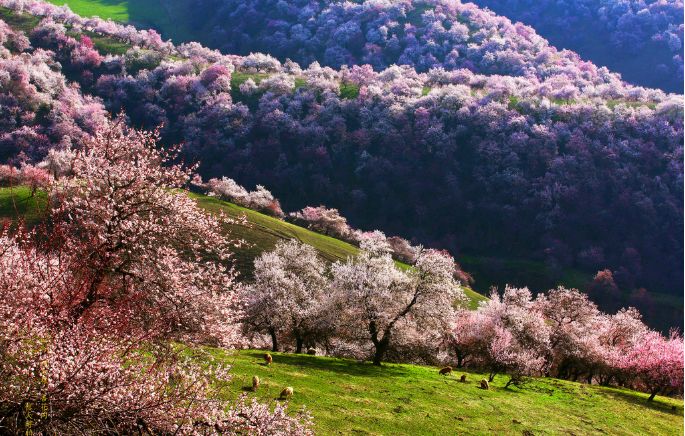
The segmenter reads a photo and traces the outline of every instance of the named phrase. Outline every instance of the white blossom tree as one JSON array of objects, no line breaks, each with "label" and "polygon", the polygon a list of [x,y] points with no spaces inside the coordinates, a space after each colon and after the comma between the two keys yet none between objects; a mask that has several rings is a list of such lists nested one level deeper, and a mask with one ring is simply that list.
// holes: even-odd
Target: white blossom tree
[{"label": "white blossom tree", "polygon": [[245,288],[246,315],[245,322],[249,329],[269,334],[272,339],[273,351],[278,350],[278,337],[282,335],[291,336],[295,341],[297,354],[301,352],[306,341],[311,346],[312,338],[319,329],[323,306],[328,295],[328,281],[325,275],[325,264],[318,256],[316,250],[311,246],[292,240],[279,243],[273,251],[262,254],[255,262],[255,283]]},{"label": "white blossom tree", "polygon": [[444,329],[452,312],[454,301],[465,298],[458,282],[453,279],[454,261],[451,257],[434,250],[421,251],[414,267],[406,272],[397,268],[390,254],[390,248],[384,237],[380,238],[365,238],[361,243],[362,252],[359,256],[335,264],[332,269],[336,304],[339,311],[339,332],[349,339],[366,343],[371,342],[374,352],[373,365],[380,365],[395,336],[399,334],[399,329],[415,329],[420,332],[432,329]]}]

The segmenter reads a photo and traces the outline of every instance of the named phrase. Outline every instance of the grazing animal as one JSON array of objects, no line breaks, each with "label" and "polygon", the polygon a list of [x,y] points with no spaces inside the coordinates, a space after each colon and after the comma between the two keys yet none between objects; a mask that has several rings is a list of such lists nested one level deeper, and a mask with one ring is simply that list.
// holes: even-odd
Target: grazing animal
[{"label": "grazing animal", "polygon": [[450,375],[452,372],[452,368],[449,366],[440,369],[439,374],[442,375]]},{"label": "grazing animal", "polygon": [[466,374],[462,374],[460,378],[460,382],[465,383],[466,383],[467,376]]},{"label": "grazing animal", "polygon": [[273,357],[268,353],[267,352],[264,356],[264,358],[266,365],[270,365],[272,363],[273,359]]},{"label": "grazing animal", "polygon": [[280,399],[289,398],[293,396],[294,391],[292,387],[287,387],[283,389],[280,394]]},{"label": "grazing animal", "polygon": [[307,350],[307,354],[310,355],[316,355],[316,350],[312,348],[311,348]]},{"label": "grazing animal", "polygon": [[490,389],[489,388],[489,383],[487,379],[482,379],[480,383],[480,388],[486,390]]},{"label": "grazing animal", "polygon": [[256,392],[260,384],[260,380],[258,376],[256,374],[252,379],[252,390]]}]

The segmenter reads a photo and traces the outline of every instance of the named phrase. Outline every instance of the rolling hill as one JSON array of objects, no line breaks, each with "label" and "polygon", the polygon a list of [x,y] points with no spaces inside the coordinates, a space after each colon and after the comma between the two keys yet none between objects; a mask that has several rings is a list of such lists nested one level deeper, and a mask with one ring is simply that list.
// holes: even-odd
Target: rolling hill
[{"label": "rolling hill", "polygon": [[[679,180],[670,162],[677,154],[682,126],[677,116],[682,104],[666,102],[659,92],[630,97],[622,84],[614,83],[621,97],[607,99],[585,89],[575,98],[547,100],[548,91],[518,77],[519,83],[504,83],[495,76],[415,76],[416,71],[388,69],[377,77],[369,72],[348,72],[314,68],[300,71],[261,54],[250,57],[221,56],[231,69],[217,64],[218,54],[196,46],[178,48],[114,24],[72,26],[68,22],[63,31],[43,27],[30,34],[35,47],[58,51],[54,58],[62,65],[63,77],[51,77],[51,81],[32,79],[37,90],[51,92],[43,84],[64,81],[63,90],[78,81],[85,102],[69,108],[73,95],[57,95],[61,103],[44,106],[54,112],[51,116],[31,118],[32,105],[23,105],[31,130],[14,129],[13,135],[25,137],[30,130],[45,135],[63,131],[48,124],[64,117],[75,117],[74,127],[88,127],[93,111],[126,112],[132,124],[150,128],[165,123],[164,143],[183,143],[187,158],[204,164],[199,172],[206,178],[229,174],[243,185],[266,184],[290,211],[316,203],[338,208],[356,228],[378,228],[431,246],[449,248],[475,277],[478,290],[486,293],[491,284],[511,283],[542,291],[561,283],[579,287],[587,283],[598,269],[609,268],[625,277],[619,285],[630,293],[644,286],[655,301],[657,290],[678,295],[678,250],[672,235],[678,235],[677,216],[683,215],[674,194]],[[34,16],[0,8],[0,15],[15,29],[28,33],[40,21]],[[5,68],[16,68],[24,62],[17,55]],[[86,100],[90,94],[101,99],[104,109]],[[368,99],[368,91],[380,87],[378,98]],[[16,77],[32,76],[22,66]],[[122,2],[100,2],[104,8]],[[128,50],[133,43],[147,48]],[[83,63],[96,62],[84,72]],[[563,86],[553,80],[550,90]],[[567,267],[584,268],[582,274]],[[77,128],[70,138],[82,135]],[[651,202],[639,201],[645,194]]]},{"label": "rolling hill", "polygon": [[[521,388],[504,388],[507,376],[497,376],[489,391],[479,390],[477,384],[485,375],[474,371],[457,371],[453,376],[441,377],[435,367],[401,364],[385,364],[380,367],[347,359],[280,353],[274,353],[274,363],[268,367],[262,364],[263,350],[228,350],[207,347],[190,349],[186,352],[201,362],[215,361],[231,365],[232,381],[225,395],[231,401],[241,393],[274,404],[282,387],[293,386],[296,395],[288,402],[292,414],[304,406],[312,414],[317,434],[381,434],[412,435],[456,433],[479,434],[561,434],[672,435],[683,434],[682,422],[683,402],[679,399],[660,397],[648,404],[645,394],[625,389],[584,384],[548,378],[535,378]],[[332,261],[356,254],[357,248],[344,242],[214,198],[196,194],[189,194],[205,209],[215,212],[222,211],[232,217],[245,217],[248,225],[232,225],[229,230],[234,235],[247,241],[249,245],[236,252],[237,267],[246,275],[253,258],[282,239],[295,238],[312,245],[328,260]],[[0,217],[11,220],[22,217],[30,224],[38,223],[47,204],[45,194],[40,191],[32,198],[28,187],[0,188]],[[253,375],[258,375],[263,383],[255,394],[249,388]],[[485,297],[468,290],[473,305]],[[467,383],[460,383],[457,377],[467,373]]]}]

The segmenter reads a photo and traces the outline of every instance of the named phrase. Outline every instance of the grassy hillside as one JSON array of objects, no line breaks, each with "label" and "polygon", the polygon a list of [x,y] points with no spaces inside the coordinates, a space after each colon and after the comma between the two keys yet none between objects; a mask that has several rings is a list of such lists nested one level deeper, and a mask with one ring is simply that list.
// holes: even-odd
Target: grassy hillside
[{"label": "grassy hillside", "polygon": [[[247,279],[251,278],[254,259],[263,252],[273,249],[278,241],[286,239],[296,239],[315,247],[323,258],[331,262],[345,259],[358,253],[358,248],[350,244],[239,206],[211,197],[191,193],[190,195],[205,209],[214,212],[222,211],[227,215],[235,218],[246,217],[246,225],[233,225],[227,230],[236,237],[244,240],[248,243],[238,250],[234,259],[237,270]],[[547,266],[542,262],[514,259],[495,259],[482,257],[462,256],[457,259],[465,270],[472,274],[476,280],[474,290],[466,289],[471,308],[475,308],[479,301],[483,301],[491,286],[496,286],[501,289],[507,284],[518,286],[529,286],[534,292],[541,292],[561,284],[582,289],[592,279],[591,275],[572,269],[566,269],[560,272],[549,271]],[[25,187],[16,188],[0,188],[0,218],[12,218],[23,217],[30,225],[42,216],[39,210],[46,204],[44,194],[39,193],[31,199],[29,189]],[[678,320],[682,319],[683,305],[682,297],[650,292],[653,299],[652,308],[643,311],[647,322],[652,326],[665,332]],[[398,263],[403,269],[408,266]]]},{"label": "grassy hillside", "polygon": [[[490,391],[479,390],[476,384],[484,375],[468,371],[468,383],[458,383],[457,375],[448,377],[438,376],[436,368],[410,365],[387,364],[380,368],[343,359],[275,353],[274,364],[268,367],[262,365],[262,351],[231,351],[208,348],[194,351],[201,361],[207,352],[233,366],[234,379],[228,396],[235,397],[246,391],[254,374],[263,380],[262,388],[256,393],[247,393],[262,400],[273,401],[284,386],[294,386],[295,395],[291,402],[293,411],[305,405],[314,417],[318,434],[378,434],[407,435],[436,434],[619,434],[682,435],[682,401],[659,397],[651,404],[646,402],[646,395],[622,389],[598,387],[551,379],[536,379],[523,388],[503,389],[506,377],[499,375]],[[215,212],[220,210],[232,217],[246,216],[247,225],[231,225],[230,232],[246,240],[252,246],[237,251],[236,259],[240,268],[247,268],[252,259],[262,251],[271,247],[280,239],[296,238],[314,246],[330,261],[356,254],[356,248],[343,242],[213,198],[191,194],[203,208]],[[32,198],[28,187],[0,188],[0,217],[7,219],[25,218],[30,224],[38,222],[47,203],[45,195],[39,192]]]},{"label": "grassy hillside", "polygon": [[[522,388],[504,389],[507,376],[497,376],[489,391],[480,390],[476,384],[484,377],[481,373],[458,371],[449,377],[439,376],[437,368],[402,364],[387,364],[379,368],[367,363],[362,364],[351,360],[314,356],[274,353],[274,363],[267,368],[262,362],[263,352],[250,350],[232,351],[205,349],[197,353],[209,353],[232,365],[234,393],[248,392],[263,401],[275,401],[282,387],[293,386],[295,393],[290,406],[293,411],[305,406],[312,414],[318,434],[382,434],[405,435],[440,434],[548,434],[683,435],[682,417],[683,407],[682,400],[657,397],[652,405],[646,402],[646,395],[623,389],[594,386],[553,379],[536,379]],[[262,385],[256,394],[248,391],[253,375],[259,375]],[[458,376],[467,373],[467,383],[459,383]]]},{"label": "grassy hillside", "polygon": [[[232,225],[226,230],[233,236],[248,243],[236,250],[234,261],[237,269],[243,277],[250,278],[252,274],[252,266],[255,258],[265,251],[272,250],[279,241],[287,239],[296,239],[317,249],[323,258],[331,262],[345,259],[358,253],[358,248],[348,243],[309,230],[237,205],[211,197],[190,193],[191,198],[195,199],[202,208],[215,213],[222,212],[229,216],[237,219],[245,217],[245,222]],[[31,197],[29,188],[19,187],[17,188],[0,188],[0,218],[12,219],[23,218],[29,225],[34,224],[40,219],[47,204],[44,192]],[[475,308],[479,301],[487,299],[482,295],[467,288],[466,292],[470,299],[470,307]],[[398,262],[398,267],[407,268],[407,266]]]},{"label": "grassy hillside", "polygon": [[190,24],[186,22],[192,4],[184,0],[46,0],[57,5],[68,5],[73,12],[86,17],[97,16],[104,19],[111,19],[115,21],[132,24],[142,27],[152,27],[158,30],[165,38],[170,38],[178,42],[192,40],[192,31],[197,29],[192,29]]},{"label": "grassy hillside", "polygon": [[85,16],[97,16],[104,19],[110,18],[117,21],[126,22],[129,20],[129,1],[123,0],[50,0],[50,4],[63,5],[67,4],[71,10],[80,15]]}]

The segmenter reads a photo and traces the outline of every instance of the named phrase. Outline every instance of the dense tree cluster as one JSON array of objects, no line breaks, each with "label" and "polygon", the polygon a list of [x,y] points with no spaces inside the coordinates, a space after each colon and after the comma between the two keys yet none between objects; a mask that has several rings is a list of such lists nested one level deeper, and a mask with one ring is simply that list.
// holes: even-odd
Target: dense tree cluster
[{"label": "dense tree cluster", "polygon": [[[143,45],[150,65],[140,71],[135,48],[124,55],[109,55],[98,65],[78,60],[89,40],[52,22],[60,17],[52,12],[53,21],[47,20],[30,35],[33,46],[53,49],[65,72],[77,67],[82,72],[77,77],[84,89],[99,96],[112,113],[124,109],[133,124],[154,127],[162,123],[165,143],[184,143],[186,159],[202,161],[200,172],[208,178],[229,175],[240,184],[269,186],[289,210],[322,203],[339,209],[355,227],[376,228],[411,237],[418,242],[462,251],[535,256],[557,267],[575,265],[593,272],[606,267],[618,272],[624,289],[643,287],[679,291],[682,284],[682,176],[682,99],[621,83],[616,76],[576,58],[550,56],[560,63],[541,74],[518,77],[476,74],[468,70],[433,68],[422,74],[407,66],[375,71],[368,65],[335,70],[315,64],[305,69],[290,61],[283,63],[268,55],[224,56],[193,43],[153,51],[155,38]],[[170,50],[178,61],[162,55]]]},{"label": "dense tree cluster", "polygon": [[[338,0],[323,3],[309,0],[284,1],[272,0],[192,0],[184,6],[193,12],[189,28],[199,29],[195,39],[225,53],[247,55],[251,52],[269,53],[282,61],[288,58],[306,66],[315,61],[334,68],[367,64],[380,71],[394,64],[411,66],[421,73],[438,66],[449,70],[466,68],[478,73],[545,78],[559,74],[580,77],[588,77],[588,67],[572,52],[556,50],[532,28],[497,15],[468,2],[439,0],[401,0],[357,2]],[[672,52],[679,55],[682,26],[678,27],[682,17],[682,2],[673,0],[666,5],[655,1],[648,7],[641,2],[586,0],[576,7],[581,11],[594,6],[601,25],[617,28],[615,39],[632,46],[633,39],[649,40],[654,33],[659,39],[675,37],[673,50],[666,49],[666,64],[673,70]],[[570,13],[571,19],[564,15],[558,16],[560,32],[571,33],[579,14],[574,5],[561,10]],[[534,3],[531,10],[540,15],[554,2],[513,2],[526,11]],[[682,78],[682,56],[675,60]],[[537,25],[540,20],[528,20],[528,24]],[[632,39],[625,36],[629,31]]]},{"label": "dense tree cluster", "polygon": [[158,151],[155,135],[125,129],[120,123],[105,122],[73,157],[72,173],[48,185],[51,202],[47,223],[30,232],[2,230],[0,237],[0,431],[11,434],[28,432],[66,434],[78,433],[211,434],[311,434],[308,418],[287,415],[280,405],[272,412],[269,406],[242,401],[232,406],[223,400],[230,375],[225,367],[209,359],[207,368],[192,361],[184,345],[170,345],[169,340],[182,340],[184,344],[215,343],[234,346],[239,339],[237,298],[230,260],[232,242],[220,232],[225,219],[204,213],[180,188],[188,182],[188,171],[172,163],[174,155]]},{"label": "dense tree cluster", "polygon": [[[530,375],[548,375],[639,388],[655,395],[683,392],[683,340],[676,332],[666,337],[647,328],[634,308],[607,315],[579,291],[559,288],[534,298],[529,290],[509,287],[472,311],[465,310],[464,275],[448,253],[351,227],[382,228],[426,243],[459,249],[537,256],[556,266],[576,265],[597,271],[590,293],[603,295],[643,285],[681,290],[683,102],[680,97],[621,83],[619,77],[568,52],[557,52],[527,28],[461,3],[316,3],[259,5],[268,29],[294,29],[303,52],[292,57],[300,61],[324,58],[305,67],[262,53],[228,57],[194,43],[176,47],[153,32],[74,15],[70,11],[33,0],[0,0],[2,6],[45,17],[25,36],[0,21],[0,183],[44,187],[50,199],[47,221],[33,231],[4,229],[0,236],[0,426],[11,434],[30,427],[33,432],[312,434],[310,418],[241,399],[232,405],[222,400],[229,372],[218,364],[195,365],[186,344],[232,345],[269,340],[273,349],[292,343],[296,352],[313,346],[334,355],[369,358],[377,365],[386,360],[421,362],[453,361],[510,376],[509,384],[522,384]],[[180,164],[181,160],[201,161],[195,185],[247,206],[284,216],[277,198],[259,184],[268,185],[290,210],[304,208],[290,218],[360,244],[361,255],[328,266],[310,246],[286,241],[256,260],[254,282],[237,284],[230,260],[234,242],[223,233],[227,218],[204,213],[180,188],[189,187],[193,170]],[[124,51],[107,51],[93,41],[103,36],[131,46]],[[278,50],[287,50],[290,36],[265,34],[247,42],[268,38]],[[161,128],[151,133],[130,129],[130,125]],[[282,18],[306,19],[301,26]],[[113,122],[105,114],[123,111]],[[392,255],[411,265],[398,266]],[[259,187],[252,193],[239,184]]]},{"label": "dense tree cluster", "polygon": [[576,0],[571,2],[560,0],[474,0],[475,4],[488,8],[501,15],[534,26],[538,33],[556,46],[571,49],[600,64],[610,66],[613,70],[623,73],[624,78],[630,81],[671,91],[683,92],[683,0]]},{"label": "dense tree cluster", "polygon": [[201,178],[197,177],[193,182],[193,185],[206,191],[209,196],[216,196],[239,205],[256,210],[278,217],[284,217],[285,215],[281,208],[280,203],[273,195],[272,193],[263,186],[257,185],[255,191],[249,191],[245,188],[237,183],[232,179],[225,177],[219,179],[213,178],[204,184]]},{"label": "dense tree cluster", "polygon": [[[11,161],[16,164],[40,156],[45,156],[50,148],[68,148],[80,145],[87,136],[94,131],[94,127],[103,120],[106,112],[102,104],[96,99],[81,93],[78,86],[68,81],[62,73],[53,52],[41,49],[31,50],[28,40],[23,34],[14,32],[3,22],[0,22],[0,121],[0,159],[4,162]],[[74,51],[83,54],[82,44],[75,44]]]}]

